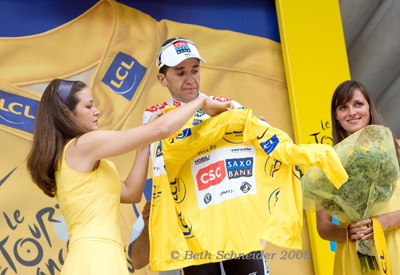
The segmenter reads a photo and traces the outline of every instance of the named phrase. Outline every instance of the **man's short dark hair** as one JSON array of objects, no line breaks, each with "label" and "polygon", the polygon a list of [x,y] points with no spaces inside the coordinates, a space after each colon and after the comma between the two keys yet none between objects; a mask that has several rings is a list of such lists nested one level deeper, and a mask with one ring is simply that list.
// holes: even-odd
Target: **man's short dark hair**
[{"label": "man's short dark hair", "polygon": [[[187,39],[182,37],[181,37],[177,37],[175,38],[171,38],[165,41],[161,46],[161,48],[162,48],[168,44],[175,40],[182,39]],[[159,69],[159,73],[163,74],[165,77],[167,72],[170,67],[166,65],[165,65],[160,68]]]}]

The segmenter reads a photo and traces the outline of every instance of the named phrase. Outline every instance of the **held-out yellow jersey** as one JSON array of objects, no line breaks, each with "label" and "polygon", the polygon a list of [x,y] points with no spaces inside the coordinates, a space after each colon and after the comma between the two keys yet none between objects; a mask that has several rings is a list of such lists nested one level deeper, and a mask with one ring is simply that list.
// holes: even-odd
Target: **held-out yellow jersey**
[{"label": "held-out yellow jersey", "polygon": [[348,177],[340,162],[339,158],[330,146],[314,144],[308,145],[293,145],[290,138],[285,132],[267,125],[252,116],[252,110],[231,110],[193,126],[191,122],[173,138],[159,142],[154,159],[153,198],[151,211],[150,230],[151,242],[150,265],[153,270],[166,270],[224,260],[246,254],[252,251],[262,249],[261,239],[282,247],[293,249],[301,249],[302,209],[302,194],[297,165],[306,166],[318,165],[335,186],[339,187]]},{"label": "held-out yellow jersey", "polygon": [[[3,211],[0,238],[6,261],[2,262],[2,270],[8,269],[7,273],[30,274],[39,272],[59,274],[67,255],[68,236],[65,223],[56,200],[46,196],[31,181],[26,169],[26,158],[30,150],[37,109],[41,95],[48,83],[55,78],[84,81],[92,91],[95,105],[100,111],[99,126],[102,130],[122,130],[142,125],[142,113],[147,107],[169,99],[171,94],[157,80],[156,56],[161,44],[170,37],[185,37],[195,42],[202,55],[208,62],[201,65],[202,81],[202,90],[237,100],[245,106],[251,106],[258,114],[267,117],[270,123],[292,133],[288,98],[280,44],[264,38],[227,31],[222,31],[164,20],[158,22],[148,15],[112,0],[101,0],[85,13],[68,23],[41,34],[24,37],[0,38],[0,162],[0,207]],[[131,229],[136,217],[135,206],[122,204],[120,216],[122,240],[127,246]],[[135,152],[112,158],[122,179],[127,176],[132,166]],[[127,254],[126,259],[130,273],[134,270]],[[276,101],[269,103],[262,99],[273,96]],[[145,203],[144,199],[137,207],[140,211]],[[135,273],[142,274],[146,272],[141,270]]]}]

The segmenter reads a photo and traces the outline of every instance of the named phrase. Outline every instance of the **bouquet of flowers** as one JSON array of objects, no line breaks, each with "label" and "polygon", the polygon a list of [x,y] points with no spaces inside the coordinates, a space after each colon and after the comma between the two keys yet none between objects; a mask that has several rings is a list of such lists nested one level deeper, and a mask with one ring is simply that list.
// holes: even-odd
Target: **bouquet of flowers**
[{"label": "bouquet of flowers", "polygon": [[[331,215],[337,218],[340,222],[350,224],[379,214],[388,203],[395,190],[399,176],[399,167],[391,131],[383,126],[369,125],[346,138],[333,148],[338,155],[349,177],[348,181],[337,190],[321,170],[315,166],[309,168],[301,179],[303,191],[305,209],[311,209],[316,206],[315,210],[323,209]],[[374,254],[373,247],[369,239],[363,241],[359,239],[356,245],[361,267],[362,274],[375,269],[379,270]]]}]

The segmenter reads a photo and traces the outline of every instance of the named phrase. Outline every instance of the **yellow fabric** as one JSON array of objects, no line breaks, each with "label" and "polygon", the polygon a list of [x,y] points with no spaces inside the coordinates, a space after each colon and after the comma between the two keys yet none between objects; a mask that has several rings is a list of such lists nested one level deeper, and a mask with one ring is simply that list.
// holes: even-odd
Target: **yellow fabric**
[{"label": "yellow fabric", "polygon": [[[347,248],[347,243],[337,243],[337,247],[335,256],[334,269],[334,275],[356,275],[361,274],[359,261],[355,247],[354,243],[349,243],[349,253],[346,252]],[[400,229],[398,228],[393,230],[385,230],[384,232],[389,255],[392,272],[392,274],[400,274],[400,251],[399,247],[400,241]],[[397,183],[397,187],[389,203],[386,207],[382,212],[382,214],[385,213],[392,212],[400,210],[400,178]],[[380,275],[381,273],[376,271],[372,271],[367,275]],[[342,226],[346,225],[341,224]]]},{"label": "yellow fabric", "polygon": [[377,260],[377,263],[380,268],[379,272],[383,275],[387,274],[388,275],[392,275],[390,260],[388,254],[385,237],[383,231],[383,230],[379,222],[376,218],[371,218],[371,220],[373,224],[373,235],[375,246],[377,252],[376,256]]},{"label": "yellow fabric", "polygon": [[61,274],[129,274],[124,255],[124,248],[121,241],[119,221],[119,213],[121,186],[118,173],[113,163],[106,160],[101,160],[97,169],[88,173],[80,173],[73,170],[69,167],[65,160],[65,150],[76,139],[74,139],[65,146],[63,154],[59,162],[59,169],[55,174],[57,186],[56,196],[67,225],[70,239],[69,253]]},{"label": "yellow fabric", "polygon": [[[302,207],[302,197],[298,171],[294,165],[317,166],[324,170],[330,180],[338,187],[348,178],[338,157],[331,147],[326,145],[293,145],[287,134],[280,130],[263,124],[248,110],[231,110],[183,131],[172,139],[162,141],[162,155],[156,153],[154,162],[156,171],[161,170],[164,161],[167,174],[155,172],[153,182],[153,196],[150,225],[151,250],[150,255],[150,265],[153,270],[170,270],[186,266],[221,261],[218,257],[218,253],[245,253],[262,249],[260,238],[279,246],[292,249],[301,249]],[[196,253],[209,252],[209,258],[191,259],[183,259],[187,250]],[[171,251],[178,251],[182,257],[175,259],[171,258]],[[188,126],[194,124],[189,121]]]}]

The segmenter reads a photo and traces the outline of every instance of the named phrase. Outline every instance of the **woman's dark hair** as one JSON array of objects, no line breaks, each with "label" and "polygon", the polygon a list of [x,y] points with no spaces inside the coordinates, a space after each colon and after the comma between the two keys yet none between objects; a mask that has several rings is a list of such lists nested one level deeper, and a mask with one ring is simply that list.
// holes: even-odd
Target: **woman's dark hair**
[{"label": "woman's dark hair", "polygon": [[375,102],[371,99],[370,94],[366,87],[359,82],[354,80],[349,80],[340,84],[336,89],[333,95],[331,105],[332,130],[333,140],[334,145],[340,142],[347,137],[348,137],[348,133],[339,124],[336,118],[336,108],[346,103],[351,100],[356,90],[359,90],[367,101],[369,105],[370,119],[369,125],[380,125],[387,126]]},{"label": "woman's dark hair", "polygon": [[[339,123],[336,118],[336,108],[346,103],[351,100],[356,90],[359,90],[367,101],[369,105],[370,120],[369,125],[380,125],[387,126],[375,102],[371,97],[369,92],[367,88],[359,82],[354,80],[349,80],[340,84],[336,89],[333,95],[331,103],[332,134],[333,138],[333,144],[335,145],[345,139],[348,135],[347,131],[341,127]],[[395,140],[394,142],[398,159],[400,160],[400,150],[399,146]]]},{"label": "woman's dark hair", "polygon": [[87,87],[85,83],[78,81],[74,82],[64,104],[59,98],[58,91],[62,80],[56,78],[46,88],[41,98],[36,116],[33,143],[31,150],[27,158],[27,167],[33,181],[47,195],[51,197],[55,197],[56,185],[54,173],[58,167],[58,161],[63,151],[63,149],[69,140],[80,136],[89,131],[87,130],[75,118],[73,113],[80,99],[77,93]]}]

